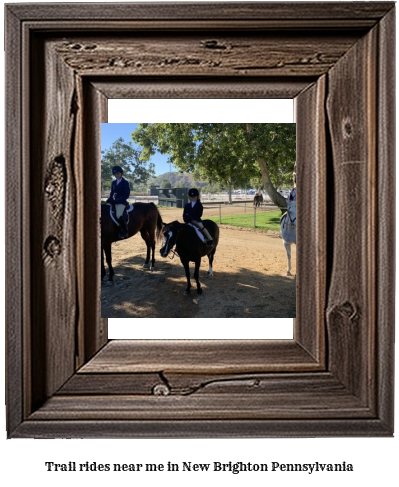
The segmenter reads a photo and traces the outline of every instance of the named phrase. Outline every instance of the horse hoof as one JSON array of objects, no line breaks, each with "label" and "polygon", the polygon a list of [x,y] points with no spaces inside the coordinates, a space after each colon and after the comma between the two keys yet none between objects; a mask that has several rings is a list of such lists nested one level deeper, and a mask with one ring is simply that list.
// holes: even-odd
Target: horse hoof
[{"label": "horse hoof", "polygon": [[155,267],[151,266],[150,269],[150,271],[155,271]]},{"label": "horse hoof", "polygon": [[149,268],[149,264],[144,264],[143,267],[145,269]]},{"label": "horse hoof", "polygon": [[198,295],[202,295],[203,292],[202,289],[197,289],[197,293]]},{"label": "horse hoof", "polygon": [[292,276],[291,272],[288,271],[286,275],[288,276]]},{"label": "horse hoof", "polygon": [[189,296],[190,294],[190,290],[185,290],[184,295],[185,296]]}]

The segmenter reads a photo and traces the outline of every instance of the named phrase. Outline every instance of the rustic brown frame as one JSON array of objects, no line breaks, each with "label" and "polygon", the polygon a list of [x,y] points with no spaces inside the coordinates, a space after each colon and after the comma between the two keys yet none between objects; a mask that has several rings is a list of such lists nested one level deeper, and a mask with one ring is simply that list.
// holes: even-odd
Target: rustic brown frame
[{"label": "rustic brown frame", "polygon": [[[299,4],[240,3],[230,4],[187,4],[184,9],[174,4],[46,4],[6,6],[6,36],[7,202],[17,213],[7,213],[7,300],[7,421],[8,437],[141,437],[393,435],[394,253],[394,218],[392,198],[394,191],[394,4],[390,2]],[[106,121],[107,98],[116,97],[290,97],[296,99],[298,134],[298,183],[309,197],[298,201],[298,215],[308,233],[302,227],[297,254],[298,280],[298,309],[293,341],[107,341],[106,321],[100,319],[99,282],[99,246],[90,242],[99,231],[91,209],[82,204],[83,182],[98,177],[99,122]],[[98,200],[97,189],[89,189],[88,199]]]}]

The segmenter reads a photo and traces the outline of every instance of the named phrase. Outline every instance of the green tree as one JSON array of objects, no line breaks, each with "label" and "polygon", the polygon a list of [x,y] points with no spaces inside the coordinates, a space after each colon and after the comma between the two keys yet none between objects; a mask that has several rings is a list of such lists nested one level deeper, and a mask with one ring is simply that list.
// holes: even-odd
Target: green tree
[{"label": "green tree", "polygon": [[143,147],[141,157],[147,161],[157,151],[168,155],[168,161],[180,170],[192,173],[196,179],[206,179],[213,184],[221,184],[229,189],[230,197],[232,187],[245,187],[251,179],[260,179],[265,189],[275,204],[281,207],[285,207],[285,199],[277,192],[276,187],[285,184],[291,184],[295,161],[295,124],[243,124],[213,123],[209,124],[155,123],[153,124],[139,124],[138,128],[132,135],[132,139]]},{"label": "green tree", "polygon": [[167,189],[172,188],[172,186],[169,180],[165,179],[163,179],[160,186],[161,189]]},{"label": "green tree", "polygon": [[102,151],[101,166],[101,182],[103,191],[109,191],[112,179],[112,167],[116,165],[121,166],[124,172],[124,177],[130,182],[132,190],[136,184],[140,186],[147,184],[149,179],[155,176],[154,164],[149,162],[141,156],[141,151],[135,148],[130,140],[127,144],[122,138],[118,138],[109,149]]},{"label": "green tree", "polygon": [[292,186],[296,160],[296,128],[295,124],[282,124],[246,124],[252,155],[256,161],[260,169],[264,189],[275,204],[281,208],[285,208],[286,205],[285,198],[275,189],[281,186]]}]

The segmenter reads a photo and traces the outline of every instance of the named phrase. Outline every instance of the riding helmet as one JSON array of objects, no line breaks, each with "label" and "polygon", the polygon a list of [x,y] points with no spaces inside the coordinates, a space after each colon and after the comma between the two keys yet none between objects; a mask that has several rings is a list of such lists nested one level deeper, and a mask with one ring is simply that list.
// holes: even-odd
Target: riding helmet
[{"label": "riding helmet", "polygon": [[199,197],[199,191],[195,188],[191,188],[188,192],[188,196],[191,197],[195,197],[195,196]]},{"label": "riding helmet", "polygon": [[123,174],[123,169],[119,166],[114,166],[112,169],[112,173],[113,175],[119,172]]}]

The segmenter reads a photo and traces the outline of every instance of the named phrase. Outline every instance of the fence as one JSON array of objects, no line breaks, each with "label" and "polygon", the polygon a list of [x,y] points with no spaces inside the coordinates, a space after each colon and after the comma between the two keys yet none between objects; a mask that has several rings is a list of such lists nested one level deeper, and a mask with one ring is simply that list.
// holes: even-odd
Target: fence
[{"label": "fence", "polygon": [[[228,203],[228,194],[212,194],[214,195],[201,194],[201,198],[204,208],[203,218],[214,218],[221,224],[228,224],[228,218],[240,215],[252,215],[252,227],[257,228],[257,217],[261,214],[268,212],[279,210],[279,208],[274,205],[269,198],[264,196],[264,202],[260,207],[256,208],[253,204],[253,195],[234,195],[232,204]],[[176,205],[177,197],[173,202],[163,206],[156,195],[133,195],[129,199],[130,203],[141,202],[152,202],[158,206],[165,208],[169,211],[177,210],[182,213],[181,205]],[[182,205],[184,201],[179,199]],[[105,194],[102,199],[106,199]]]},{"label": "fence", "polygon": [[[229,197],[228,193],[207,193],[201,193],[201,202],[210,202],[215,203],[219,202],[224,203],[229,203]],[[158,194],[132,194],[129,200],[140,202],[138,201],[145,202],[152,201],[158,205]],[[234,193],[232,196],[232,203],[242,203],[246,202],[247,204],[253,202],[254,195],[252,194],[241,193],[241,194]],[[264,202],[268,203],[272,202],[267,194],[263,194]],[[109,193],[103,193],[101,197],[103,201],[109,197]]]},{"label": "fence", "polygon": [[231,217],[238,217],[244,215],[252,216],[252,218],[246,218],[246,227],[250,220],[252,221],[252,225],[255,229],[257,226],[257,217],[258,215],[274,211],[279,210],[274,204],[270,203],[264,204],[259,207],[255,207],[252,201],[244,202],[242,203],[232,203],[234,204],[219,203],[210,205],[209,203],[204,203],[204,213],[203,218],[217,218],[220,225],[222,223],[228,224]]}]

